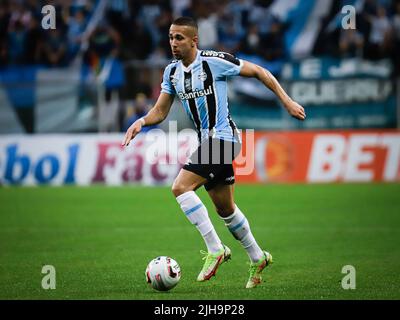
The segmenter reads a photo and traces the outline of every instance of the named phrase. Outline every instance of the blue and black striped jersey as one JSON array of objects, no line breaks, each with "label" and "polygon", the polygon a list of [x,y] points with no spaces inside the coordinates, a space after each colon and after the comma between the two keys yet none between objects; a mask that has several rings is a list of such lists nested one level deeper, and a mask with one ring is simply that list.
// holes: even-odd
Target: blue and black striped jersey
[{"label": "blue and black striped jersey", "polygon": [[201,142],[210,136],[224,140],[238,142],[239,137],[237,133],[237,128],[230,115],[227,94],[227,77],[232,76],[239,75],[243,62],[232,55],[227,53],[207,50],[198,50],[195,60],[186,68],[180,60],[173,60],[165,69],[161,86],[161,92],[178,96],[182,102],[183,106],[185,110],[192,120],[197,131],[199,140]]}]

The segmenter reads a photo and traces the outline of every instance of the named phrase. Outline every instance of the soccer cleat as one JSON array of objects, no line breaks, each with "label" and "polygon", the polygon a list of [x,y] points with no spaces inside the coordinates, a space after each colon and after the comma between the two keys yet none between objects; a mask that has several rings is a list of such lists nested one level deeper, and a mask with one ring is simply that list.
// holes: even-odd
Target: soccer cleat
[{"label": "soccer cleat", "polygon": [[266,251],[264,251],[264,257],[257,262],[255,263],[251,263],[250,266],[249,273],[249,277],[248,281],[246,285],[246,288],[253,288],[257,286],[257,285],[261,283],[262,279],[261,273],[268,265],[272,264],[272,255]]},{"label": "soccer cleat", "polygon": [[223,247],[221,250],[214,254],[209,253],[202,250],[200,252],[204,255],[203,260],[205,260],[205,262],[202,269],[197,278],[197,281],[201,282],[204,281],[209,280],[210,278],[216,274],[218,268],[223,262],[228,261],[231,257],[231,251],[227,246],[223,245]]}]

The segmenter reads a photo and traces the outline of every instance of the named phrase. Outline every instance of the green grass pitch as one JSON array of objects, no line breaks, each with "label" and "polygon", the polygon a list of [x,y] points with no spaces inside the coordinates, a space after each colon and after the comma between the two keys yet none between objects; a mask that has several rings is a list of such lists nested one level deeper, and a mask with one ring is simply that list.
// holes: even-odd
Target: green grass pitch
[{"label": "green grass pitch", "polygon": [[[200,249],[205,249],[204,243],[195,227],[191,225],[179,208],[168,187],[44,187],[36,188],[0,187],[0,299],[224,299],[400,299],[400,184],[294,185],[238,185],[235,190],[236,201],[249,220],[253,233],[261,246],[273,254],[275,264],[265,270],[263,284],[252,291],[244,288],[248,274],[247,255],[218,218],[205,191],[201,189],[199,193],[221,238],[232,250],[232,260],[222,266],[210,281],[201,284],[195,281],[202,264]],[[169,255],[178,261],[182,270],[182,277],[178,286],[168,292],[157,292],[146,284],[144,272],[148,262],[158,255]],[[53,265],[56,269],[56,290],[44,290],[41,286],[43,265]],[[342,269],[347,264],[356,268],[356,290],[345,290],[341,287]]]}]

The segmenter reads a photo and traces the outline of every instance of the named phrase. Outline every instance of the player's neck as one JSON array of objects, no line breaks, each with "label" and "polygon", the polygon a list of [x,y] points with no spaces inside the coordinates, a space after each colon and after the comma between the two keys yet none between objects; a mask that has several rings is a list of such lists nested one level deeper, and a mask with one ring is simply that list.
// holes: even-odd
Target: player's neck
[{"label": "player's neck", "polygon": [[197,51],[198,51],[196,47],[195,49],[190,52],[190,53],[186,58],[182,59],[182,64],[186,67],[187,67],[195,60],[197,55]]}]

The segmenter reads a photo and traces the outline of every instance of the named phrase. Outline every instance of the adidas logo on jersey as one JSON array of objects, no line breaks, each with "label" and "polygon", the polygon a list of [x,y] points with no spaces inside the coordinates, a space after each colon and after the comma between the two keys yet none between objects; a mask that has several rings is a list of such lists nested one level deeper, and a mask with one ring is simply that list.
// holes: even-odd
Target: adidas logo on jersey
[{"label": "adidas logo on jersey", "polygon": [[212,86],[210,85],[207,89],[203,89],[199,90],[197,89],[194,91],[187,93],[182,92],[178,92],[178,95],[181,100],[186,100],[196,98],[213,94]]}]

